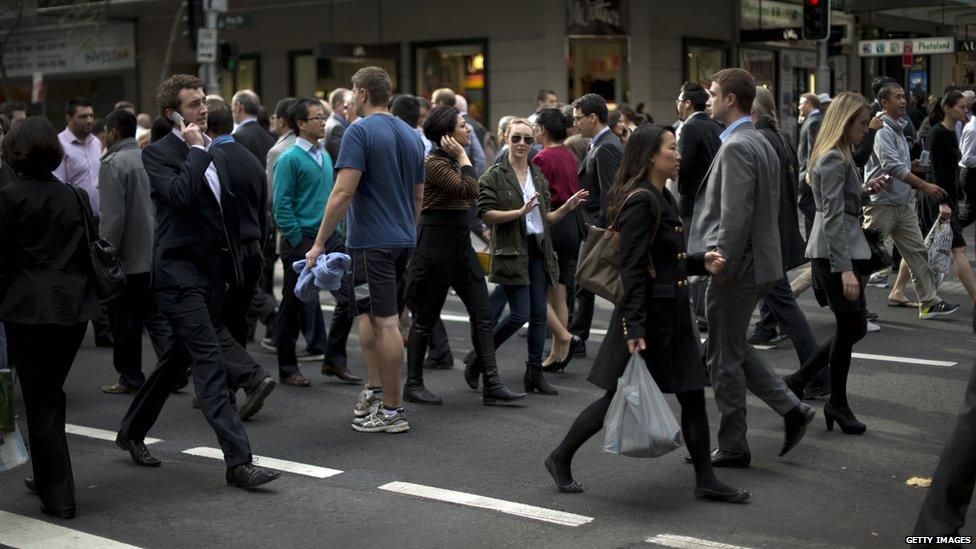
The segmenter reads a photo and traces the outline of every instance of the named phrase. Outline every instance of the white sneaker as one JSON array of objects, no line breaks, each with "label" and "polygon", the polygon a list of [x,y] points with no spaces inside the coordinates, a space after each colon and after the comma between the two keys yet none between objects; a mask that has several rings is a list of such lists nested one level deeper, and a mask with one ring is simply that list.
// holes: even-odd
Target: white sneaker
[{"label": "white sneaker", "polygon": [[367,386],[359,394],[354,410],[354,416],[357,418],[364,418],[377,410],[381,404],[382,400],[382,391],[369,389]]},{"label": "white sneaker", "polygon": [[882,328],[881,327],[881,326],[871,321],[867,321],[867,332],[869,333],[880,332]]}]

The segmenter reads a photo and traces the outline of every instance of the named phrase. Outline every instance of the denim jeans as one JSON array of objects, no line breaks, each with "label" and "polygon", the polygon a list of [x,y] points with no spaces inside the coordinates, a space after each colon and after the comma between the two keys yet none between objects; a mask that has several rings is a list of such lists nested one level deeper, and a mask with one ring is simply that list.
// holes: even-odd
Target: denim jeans
[{"label": "denim jeans", "polygon": [[494,341],[496,350],[528,321],[529,325],[527,342],[528,346],[528,359],[526,365],[529,369],[541,368],[546,336],[548,277],[546,273],[544,257],[533,237],[529,236],[529,285],[502,285],[509,307],[509,315],[499,322],[494,328]]}]

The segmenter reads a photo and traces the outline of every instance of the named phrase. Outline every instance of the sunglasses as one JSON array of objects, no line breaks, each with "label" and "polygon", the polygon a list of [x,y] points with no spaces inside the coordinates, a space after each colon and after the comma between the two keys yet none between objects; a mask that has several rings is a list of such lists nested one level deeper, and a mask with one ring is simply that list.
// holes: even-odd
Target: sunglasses
[{"label": "sunglasses", "polygon": [[524,136],[515,134],[510,137],[512,144],[518,144],[524,140],[525,144],[530,145],[534,144],[534,138],[530,136]]}]

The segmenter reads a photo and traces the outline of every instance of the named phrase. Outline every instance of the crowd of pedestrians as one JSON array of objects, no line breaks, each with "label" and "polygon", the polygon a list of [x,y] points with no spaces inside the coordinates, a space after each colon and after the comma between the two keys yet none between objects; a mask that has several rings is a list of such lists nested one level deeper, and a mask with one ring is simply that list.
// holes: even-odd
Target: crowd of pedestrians
[{"label": "crowd of pedestrians", "polygon": [[[535,113],[501,117],[494,133],[470,115],[465,97],[445,87],[426,98],[394,94],[389,74],[366,66],[326,98],[284,98],[267,111],[254,91],[240,90],[229,100],[204,94],[202,81],[191,75],[172,75],[158,87],[156,120],[123,101],[97,125],[92,104],[82,97],[67,101],[64,132],[9,101],[0,113],[0,368],[8,361],[19,371],[35,472],[27,487],[39,494],[45,512],[64,518],[75,516],[74,489],[64,427],[64,381],[91,321],[97,344],[111,346],[118,381],[101,387],[106,394],[135,393],[115,440],[139,466],[159,466],[143,442],[170,394],[189,384],[224,453],[227,483],[249,489],[274,480],[278,474],[254,465],[244,421],[260,411],[278,384],[304,388],[312,384],[301,363],[319,362],[322,374],[359,386],[350,425],[355,431],[397,433],[411,429],[404,403],[443,404],[424,384],[424,369],[454,364],[440,314],[452,289],[470,314],[471,350],[465,358],[464,381],[481,392],[484,405],[525,405],[531,393],[559,395],[546,377],[565,370],[573,358],[596,353],[588,379],[605,393],[578,416],[544,464],[560,492],[582,492],[570,466],[577,450],[601,429],[620,377],[634,352],[641,354],[661,391],[676,394],[695,481],[694,497],[729,502],[747,501],[751,493],[719,482],[714,468],[751,466],[745,396],[753,392],[784,420],[783,456],[801,441],[816,412],[805,400],[824,397],[826,428],[859,435],[868,429],[853,413],[846,388],[854,346],[871,328],[864,287],[889,283],[874,259],[878,247],[894,242],[890,305],[917,307],[920,320],[954,313],[960,306],[940,299],[923,238],[939,219],[950,223],[955,273],[974,300],[976,291],[963,232],[976,216],[976,123],[970,90],[947,89],[941,98],[918,97],[909,117],[905,89],[892,79],[876,79],[872,104],[858,93],[800,96],[798,136],[783,133],[774,96],[742,69],[719,70],[707,84],[685,82],[676,95],[677,124],[657,125],[641,110],[588,93],[564,106],[552,90],[539,90]],[[576,281],[578,254],[589,225],[618,231],[622,291],[600,349],[587,349],[596,298]],[[351,268],[329,300],[336,305],[327,329],[320,300],[299,298],[300,272],[327,254],[347,254]],[[114,249],[125,269],[125,289],[101,303],[88,243],[99,237]],[[818,343],[795,297],[804,284],[790,283],[791,270],[803,271],[821,306],[829,307],[835,318],[834,334]],[[503,385],[496,351],[528,324],[522,391]],[[774,372],[749,343],[770,343],[791,338],[800,367],[785,379]],[[720,415],[716,446],[711,448],[704,387],[711,385]],[[347,359],[346,346],[354,323],[363,354],[365,380]],[[143,329],[150,335],[158,362],[147,377],[141,363]],[[277,354],[278,375],[267,373],[250,354],[260,348]],[[284,274],[279,299],[274,278],[279,260]],[[761,318],[750,335],[749,323],[758,305]],[[918,301],[903,294],[911,278]]]}]

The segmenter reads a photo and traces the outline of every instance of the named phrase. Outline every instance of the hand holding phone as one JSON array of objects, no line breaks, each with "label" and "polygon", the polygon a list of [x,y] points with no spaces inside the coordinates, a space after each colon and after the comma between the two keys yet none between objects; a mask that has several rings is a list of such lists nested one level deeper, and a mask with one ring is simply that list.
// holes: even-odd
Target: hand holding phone
[{"label": "hand holding phone", "polygon": [[205,144],[201,130],[196,124],[188,123],[177,111],[173,110],[169,116],[169,118],[174,125],[180,131],[189,147],[198,146],[202,146]]}]

